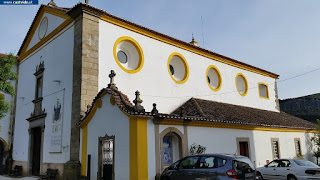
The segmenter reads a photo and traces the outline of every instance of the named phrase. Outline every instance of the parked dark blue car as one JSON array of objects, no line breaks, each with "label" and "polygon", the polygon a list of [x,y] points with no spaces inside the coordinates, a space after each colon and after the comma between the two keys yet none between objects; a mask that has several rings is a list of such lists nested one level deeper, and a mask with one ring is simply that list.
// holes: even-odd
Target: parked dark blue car
[{"label": "parked dark blue car", "polygon": [[204,154],[200,155],[189,156],[184,158],[174,163],[164,170],[161,176],[161,180],[199,180],[203,179],[208,180],[232,180],[236,179],[249,180],[255,180],[256,176],[255,168],[249,158],[243,156],[224,154]]}]

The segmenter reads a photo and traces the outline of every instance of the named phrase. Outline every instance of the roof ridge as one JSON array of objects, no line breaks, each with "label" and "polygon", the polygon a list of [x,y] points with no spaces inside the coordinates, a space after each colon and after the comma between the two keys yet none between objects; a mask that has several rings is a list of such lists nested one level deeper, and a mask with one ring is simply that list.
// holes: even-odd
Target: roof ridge
[{"label": "roof ridge", "polygon": [[191,98],[191,99],[194,103],[199,112],[202,117],[206,117],[202,109],[198,103],[195,98]]}]

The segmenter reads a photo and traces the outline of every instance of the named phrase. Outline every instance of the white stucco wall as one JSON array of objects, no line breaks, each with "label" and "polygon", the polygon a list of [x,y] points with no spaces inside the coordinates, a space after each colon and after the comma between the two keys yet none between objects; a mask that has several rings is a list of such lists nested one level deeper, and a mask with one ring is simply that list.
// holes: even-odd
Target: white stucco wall
[{"label": "white stucco wall", "polygon": [[271,143],[271,138],[279,138],[279,144],[280,158],[292,158],[296,157],[296,152],[294,144],[294,138],[300,138],[301,148],[302,153],[306,159],[313,160],[310,156],[310,145],[307,138],[310,134],[302,132],[284,132],[262,131],[239,130],[235,129],[215,128],[207,127],[200,127],[188,126],[188,143],[189,147],[194,143],[202,145],[207,147],[206,153],[225,153],[232,154],[239,153],[237,149],[237,138],[249,138],[250,142],[250,148],[251,160],[255,163],[256,167],[260,167],[266,164],[266,160],[273,161]]},{"label": "white stucco wall", "polygon": [[129,144],[129,118],[124,114],[120,110],[117,105],[110,104],[110,95],[105,95],[102,99],[102,107],[98,108],[94,116],[91,120],[88,125],[87,148],[87,154],[91,154],[91,179],[97,179],[98,165],[98,138],[103,137],[107,134],[109,136],[114,135],[115,139],[114,146],[115,150],[114,154],[115,158],[114,171],[115,169],[115,179],[128,179],[130,176],[130,169]]},{"label": "white stucco wall", "polygon": [[[30,113],[34,111],[34,105],[31,101],[35,99],[35,89],[36,77],[33,75],[36,71],[36,66],[39,65],[40,61],[44,61],[44,65],[45,69],[43,75],[43,94],[42,109],[46,110],[47,115],[45,119],[45,125],[43,149],[43,163],[63,163],[69,161],[71,118],[72,94],[73,59],[73,52],[74,34],[73,25],[68,25],[68,30],[58,37],[50,43],[42,46],[39,51],[25,58],[19,68],[18,87],[16,108],[15,133],[13,152],[13,159],[17,161],[28,161],[29,139],[29,135],[28,131],[29,127],[29,123],[26,119],[30,117]],[[62,106],[62,111],[61,109],[63,123],[62,138],[62,153],[50,153],[49,151],[51,136],[54,107],[55,106],[58,98]]]},{"label": "white stucco wall", "polygon": [[40,41],[38,34],[39,28],[40,25],[43,18],[46,17],[47,17],[48,21],[48,26],[47,31],[45,36],[47,36],[49,34],[61,24],[65,19],[56,16],[49,13],[44,13],[44,14],[41,18],[40,16],[40,20],[39,24],[36,28],[34,35],[31,40],[29,45],[28,46],[27,50],[29,50],[31,48]]},{"label": "white stucco wall", "polygon": [[[237,144],[237,138],[249,138],[249,144],[250,158],[256,167],[260,167],[266,164],[266,160],[272,161],[273,159],[272,153],[271,138],[279,138],[279,146],[280,158],[296,158],[296,152],[294,140],[296,138],[300,138],[300,143],[302,154],[304,158],[315,162],[315,158],[309,153],[312,153],[310,143],[310,138],[313,134],[302,132],[284,132],[249,130],[232,129],[224,128],[202,127],[192,126],[188,126],[188,135],[187,133],[188,141],[188,151],[193,142],[197,145],[201,145],[206,147],[206,153],[216,153],[239,154]],[[168,125],[160,125],[160,133],[164,130],[169,127],[174,127],[180,130],[182,129],[181,133],[184,133],[183,126],[179,126],[175,125],[172,126]]]},{"label": "white stucco wall", "polygon": [[256,164],[258,167],[262,166],[266,164],[266,160],[272,161],[273,159],[271,145],[271,138],[279,138],[279,146],[280,158],[294,158],[296,157],[296,153],[294,141],[294,138],[300,138],[300,143],[302,155],[304,155],[304,158],[314,162],[315,159],[312,157],[311,153],[312,153],[310,145],[310,137],[313,135],[309,133],[297,132],[273,132],[257,131],[253,131],[254,137],[255,147],[257,150],[256,157],[257,161]]},{"label": "white stucco wall", "polygon": [[[275,107],[275,94],[274,87],[275,79],[241,69],[210,59],[153,39],[131,31],[111,24],[100,19],[99,24],[100,28],[99,33],[99,89],[106,87],[109,82],[109,76],[110,70],[115,70],[116,73],[115,82],[119,89],[124,93],[132,100],[134,99],[134,92],[138,89],[141,93],[141,98],[144,100],[143,105],[147,111],[151,111],[153,102],[157,103],[158,112],[167,113],[171,112],[187,100],[192,97],[245,106],[274,111],[277,111]],[[136,40],[140,45],[144,54],[144,64],[141,70],[135,74],[131,74],[124,71],[119,67],[114,58],[113,51],[113,47],[116,40],[123,36],[128,36]],[[174,52],[178,52],[184,56],[189,66],[189,70],[190,74],[188,80],[183,84],[178,84],[173,81],[168,72],[167,63],[169,55]],[[220,91],[216,92],[210,89],[206,81],[206,70],[209,65],[214,65],[220,70],[222,78],[222,86]],[[237,91],[235,83],[235,78],[238,73],[243,73],[248,82],[248,94],[243,97]],[[269,92],[270,100],[260,98],[258,92],[258,84],[260,81],[269,85]]]}]

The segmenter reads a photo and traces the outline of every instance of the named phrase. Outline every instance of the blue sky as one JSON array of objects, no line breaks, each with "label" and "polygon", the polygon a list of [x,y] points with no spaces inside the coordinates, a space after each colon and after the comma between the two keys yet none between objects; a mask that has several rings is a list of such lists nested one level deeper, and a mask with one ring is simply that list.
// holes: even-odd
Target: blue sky
[{"label": "blue sky", "polygon": [[[138,24],[187,42],[191,41],[192,32],[201,47],[275,73],[280,75],[278,89],[280,99],[291,98],[320,92],[320,70],[295,78],[285,81],[285,79],[320,68],[320,0],[314,0],[240,0],[165,0],[118,0],[114,1],[108,0],[89,0],[89,4],[115,15]],[[0,6],[0,53],[17,53],[24,38],[40,5]],[[71,7],[80,1],[70,0],[55,0],[57,5],[63,7]],[[39,4],[47,4],[50,0],[39,0]],[[202,34],[201,15],[203,20],[203,39]]]}]

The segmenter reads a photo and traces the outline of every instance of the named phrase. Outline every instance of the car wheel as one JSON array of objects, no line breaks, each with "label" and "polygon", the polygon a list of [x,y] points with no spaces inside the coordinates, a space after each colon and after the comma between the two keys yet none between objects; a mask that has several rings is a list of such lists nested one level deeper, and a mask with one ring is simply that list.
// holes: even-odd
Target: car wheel
[{"label": "car wheel", "polygon": [[258,180],[263,180],[263,177],[261,173],[259,172],[257,172],[257,176]]},{"label": "car wheel", "polygon": [[297,178],[293,175],[289,175],[287,179],[288,180],[297,180]]}]

